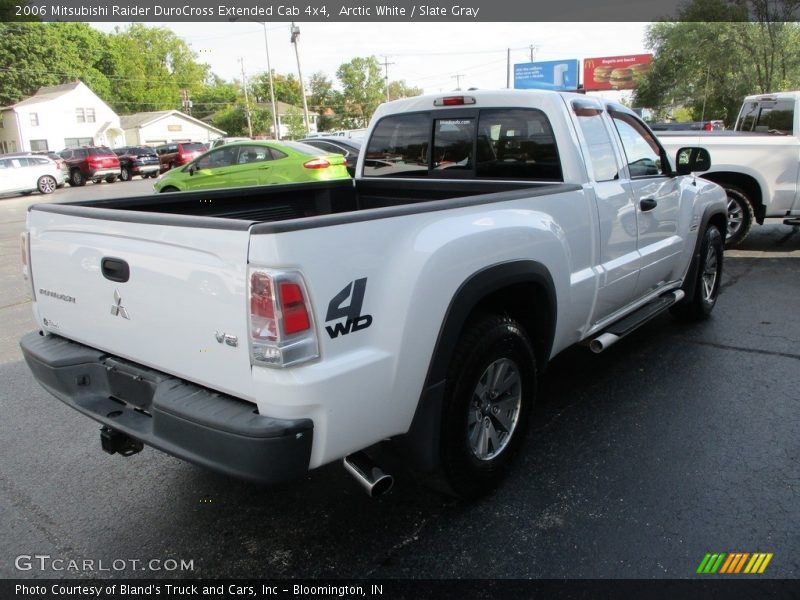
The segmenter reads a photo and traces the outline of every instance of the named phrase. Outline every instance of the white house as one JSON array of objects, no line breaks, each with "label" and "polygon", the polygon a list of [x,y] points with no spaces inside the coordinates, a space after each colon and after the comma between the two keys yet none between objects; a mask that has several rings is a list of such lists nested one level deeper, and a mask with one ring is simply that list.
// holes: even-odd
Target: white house
[{"label": "white house", "polygon": [[123,144],[124,138],[118,115],[80,80],[72,83],[41,88],[32,96],[14,104],[0,109],[0,152],[37,151],[58,151],[65,148],[93,145],[118,146]]},{"label": "white house", "polygon": [[121,116],[121,126],[124,131],[125,145],[146,145],[153,146],[169,143],[194,141],[207,142],[224,136],[226,132],[188,115],[176,110],[164,110],[166,111],[146,112]]},{"label": "white house", "polygon": [[[291,120],[290,112],[294,112],[299,115],[301,125],[304,129],[303,114],[303,108],[294,106],[280,101],[276,101],[276,110],[278,117],[278,125],[281,139],[287,138],[289,134],[289,124]],[[309,110],[309,132],[313,134],[318,131],[318,120],[319,114]],[[266,110],[271,111],[271,103],[263,103],[257,103],[258,107]],[[268,125],[269,134],[273,136],[271,119]]]}]

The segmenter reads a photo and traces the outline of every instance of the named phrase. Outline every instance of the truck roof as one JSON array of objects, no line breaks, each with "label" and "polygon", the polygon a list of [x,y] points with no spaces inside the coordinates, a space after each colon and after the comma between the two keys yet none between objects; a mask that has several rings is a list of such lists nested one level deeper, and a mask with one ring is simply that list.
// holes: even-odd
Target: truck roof
[{"label": "truck roof", "polygon": [[800,98],[800,91],[786,91],[784,92],[780,92],[764,94],[757,94],[744,97],[744,102],[753,101],[775,100],[790,99],[796,99]]}]

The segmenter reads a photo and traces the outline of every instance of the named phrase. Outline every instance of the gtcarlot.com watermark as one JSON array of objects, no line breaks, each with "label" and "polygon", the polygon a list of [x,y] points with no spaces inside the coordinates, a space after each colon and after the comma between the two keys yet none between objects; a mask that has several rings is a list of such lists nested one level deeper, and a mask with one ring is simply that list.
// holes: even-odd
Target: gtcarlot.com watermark
[{"label": "gtcarlot.com watermark", "polygon": [[140,571],[163,572],[188,572],[194,570],[194,559],[181,559],[167,558],[139,559],[135,558],[99,559],[85,558],[77,559],[54,557],[47,554],[21,554],[14,559],[14,566],[17,571],[31,571],[61,573],[65,572],[84,573],[98,573]]}]

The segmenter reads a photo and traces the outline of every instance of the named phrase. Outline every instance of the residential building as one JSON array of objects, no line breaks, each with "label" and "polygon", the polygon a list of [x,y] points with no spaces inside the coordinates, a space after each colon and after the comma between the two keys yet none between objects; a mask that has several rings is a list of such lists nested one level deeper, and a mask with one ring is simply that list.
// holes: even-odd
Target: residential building
[{"label": "residential building", "polygon": [[191,141],[208,142],[224,136],[226,132],[200,120],[176,110],[164,110],[166,111],[146,112],[121,116],[121,126],[124,131],[125,145],[134,146],[142,145],[155,146],[168,143],[187,142]]},{"label": "residential building", "polygon": [[81,80],[66,84],[40,88],[34,95],[9,106],[0,108],[0,153],[27,151],[57,151],[67,148],[89,145],[119,146],[123,144],[124,138],[118,115],[88,87]]}]

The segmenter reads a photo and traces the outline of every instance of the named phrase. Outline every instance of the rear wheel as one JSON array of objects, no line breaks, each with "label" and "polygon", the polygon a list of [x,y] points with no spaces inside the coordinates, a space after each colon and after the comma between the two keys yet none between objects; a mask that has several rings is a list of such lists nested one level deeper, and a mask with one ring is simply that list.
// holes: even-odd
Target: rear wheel
[{"label": "rear wheel", "polygon": [[727,196],[727,202],[728,222],[725,245],[729,247],[734,247],[740,244],[748,235],[754,221],[754,212],[752,204],[748,195],[741,189],[731,185],[723,185]]},{"label": "rear wheel", "polygon": [[128,182],[131,178],[131,174],[128,168],[126,167],[122,167],[120,173],[120,180],[124,182]]},{"label": "rear wheel", "polygon": [[723,244],[722,235],[717,227],[711,226],[704,233],[696,272],[694,290],[692,294],[671,308],[672,314],[683,320],[696,321],[706,319],[711,313],[717,301],[721,280],[723,264]]},{"label": "rear wheel", "polygon": [[517,321],[505,316],[488,315],[473,320],[464,331],[458,343],[448,372],[442,426],[442,473],[446,488],[457,496],[470,498],[479,496],[493,489],[503,478],[510,463],[523,441],[536,392],[536,361],[531,341]]},{"label": "rear wheel", "polygon": [[167,186],[163,188],[162,187],[161,193],[168,193],[177,192],[180,190],[179,189],[173,186]]},{"label": "rear wheel", "polygon": [[110,175],[105,178],[105,181],[108,183],[113,183],[116,181],[117,177],[116,175]]},{"label": "rear wheel", "polygon": [[40,193],[45,194],[49,194],[54,192],[57,186],[55,178],[49,175],[45,175],[40,177],[37,183],[37,187]]},{"label": "rear wheel", "polygon": [[83,186],[86,184],[86,180],[83,175],[79,169],[75,169],[71,172],[70,179],[70,184],[73,186]]}]

